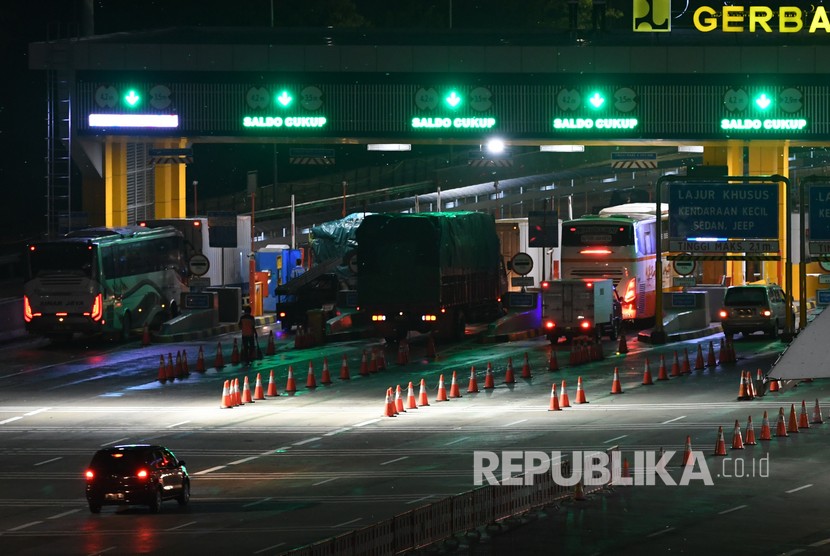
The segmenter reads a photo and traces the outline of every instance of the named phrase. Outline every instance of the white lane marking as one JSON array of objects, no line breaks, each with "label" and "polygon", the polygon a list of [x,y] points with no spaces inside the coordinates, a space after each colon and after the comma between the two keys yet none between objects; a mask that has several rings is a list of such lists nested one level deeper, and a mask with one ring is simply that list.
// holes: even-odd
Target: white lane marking
[{"label": "white lane marking", "polygon": [[223,469],[227,466],[223,465],[220,465],[222,466],[217,466],[201,471],[194,473],[194,475],[200,475]]},{"label": "white lane marking", "polygon": [[43,521],[34,521],[12,528],[8,529],[8,532],[12,532],[40,524]]},{"label": "white lane marking", "polygon": [[338,479],[338,477],[334,477],[332,478],[326,479],[312,484],[311,486],[316,486],[324,484]]},{"label": "white lane marking", "polygon": [[24,416],[31,416],[47,411],[51,409],[51,407],[45,407],[47,408],[43,408],[29,412],[24,414]]},{"label": "white lane marking", "polygon": [[185,424],[186,424],[192,421],[186,420],[188,421],[184,421],[172,424],[166,427],[167,429],[171,428]]},{"label": "white lane marking", "polygon": [[360,427],[375,423],[380,421],[383,419],[378,418],[366,421],[357,424],[351,425],[354,427]]},{"label": "white lane marking", "polygon": [[105,447],[103,446],[108,446],[110,445],[119,443],[128,439],[130,437],[125,437],[102,444],[100,446]]},{"label": "white lane marking", "polygon": [[58,457],[40,462],[33,464],[36,466],[38,466],[46,464],[62,459],[62,457]]},{"label": "white lane marking", "polygon": [[624,438],[628,436],[627,434],[619,436],[607,440],[603,442],[605,443],[610,443]]},{"label": "white lane marking", "polygon": [[287,543],[283,542],[278,544],[270,546],[254,552],[254,554],[258,554],[271,551],[286,544]]},{"label": "white lane marking", "polygon": [[284,446],[279,448],[278,448],[273,452],[278,452],[290,450],[291,446]]},{"label": "white lane marking", "polygon": [[192,522],[185,523],[180,525],[165,529],[165,531],[174,531],[197,523],[197,521],[190,521]]},{"label": "white lane marking", "polygon": [[675,527],[668,527],[664,529],[647,535],[647,537],[655,537],[675,530]]},{"label": "white lane marking", "polygon": [[741,505],[719,512],[718,515],[722,515],[726,514],[743,509],[749,507],[746,505]]},{"label": "white lane marking", "polygon": [[269,497],[268,497],[263,499],[259,500],[246,504],[245,504],[241,507],[249,507],[264,503],[271,500],[273,498]]},{"label": "white lane marking", "polygon": [[780,556],[789,556],[801,553],[806,551],[803,549],[795,549],[781,554]]},{"label": "white lane marking", "polygon": [[809,488],[813,486],[813,484],[808,484],[789,490],[788,490],[784,492],[788,494],[792,493]]},{"label": "white lane marking", "polygon": [[448,446],[461,442],[470,438],[471,437],[462,437],[444,444],[444,446]]},{"label": "white lane marking", "polygon": [[404,456],[398,458],[381,463],[379,464],[382,466],[400,461],[404,460],[409,458],[409,456]]},{"label": "white lane marking", "polygon": [[522,423],[528,421],[528,419],[524,419],[520,420],[503,425],[503,427],[508,427]]},{"label": "white lane marking", "polygon": [[73,509],[75,510],[71,510],[50,516],[46,519],[57,519],[81,511],[80,509]]},{"label": "white lane marking", "polygon": [[104,549],[91,553],[90,552],[91,556],[95,556],[108,552],[117,548],[116,546],[112,546],[105,549]]},{"label": "white lane marking", "polygon": [[351,430],[351,428],[349,427],[344,427],[324,434],[324,436],[331,436],[344,432]]},{"label": "white lane marking", "polygon": [[337,528],[346,526],[361,520],[363,519],[359,517],[352,520],[335,525],[331,526],[333,528]]},{"label": "white lane marking", "polygon": [[406,504],[412,504],[426,500],[432,498],[432,495],[428,495],[405,503]]},{"label": "white lane marking", "polygon": [[18,420],[22,419],[22,416],[16,416],[2,421],[0,421],[0,424],[6,424]]},{"label": "white lane marking", "polygon": [[686,418],[686,416],[684,415],[659,423],[662,424],[667,424]]},{"label": "white lane marking", "polygon": [[299,446],[321,440],[321,437],[314,437],[307,439],[296,442],[291,445],[295,446]]},{"label": "white lane marking", "polygon": [[236,465],[257,459],[260,456],[252,456],[250,457],[249,457],[234,461],[235,462],[231,462],[227,465]]},{"label": "white lane marking", "polygon": [[819,547],[824,545],[830,543],[830,538],[828,538],[816,542],[809,545],[807,546],[814,547]]}]

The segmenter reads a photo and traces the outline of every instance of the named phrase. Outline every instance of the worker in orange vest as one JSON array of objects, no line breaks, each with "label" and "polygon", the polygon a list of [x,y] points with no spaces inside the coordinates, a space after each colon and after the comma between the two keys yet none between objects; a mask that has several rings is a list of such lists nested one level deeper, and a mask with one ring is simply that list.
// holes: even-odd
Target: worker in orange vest
[{"label": "worker in orange vest", "polygon": [[242,336],[242,355],[243,359],[246,363],[250,363],[256,356],[256,349],[255,351],[257,333],[256,326],[256,322],[250,306],[245,306],[243,314],[239,321],[239,325]]}]

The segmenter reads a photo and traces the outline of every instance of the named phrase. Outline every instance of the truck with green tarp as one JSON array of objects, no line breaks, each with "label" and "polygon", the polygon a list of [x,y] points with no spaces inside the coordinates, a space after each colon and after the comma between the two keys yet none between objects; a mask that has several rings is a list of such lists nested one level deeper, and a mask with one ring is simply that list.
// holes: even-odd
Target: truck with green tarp
[{"label": "truck with green tarp", "polygon": [[489,322],[502,316],[501,296],[507,289],[506,277],[493,218],[488,214],[473,212],[448,212],[409,214],[386,213],[367,215],[357,230],[358,298],[360,310],[368,316],[378,335],[389,340],[401,339],[411,330],[422,332],[433,331],[445,337],[460,338],[464,336],[467,323]]}]

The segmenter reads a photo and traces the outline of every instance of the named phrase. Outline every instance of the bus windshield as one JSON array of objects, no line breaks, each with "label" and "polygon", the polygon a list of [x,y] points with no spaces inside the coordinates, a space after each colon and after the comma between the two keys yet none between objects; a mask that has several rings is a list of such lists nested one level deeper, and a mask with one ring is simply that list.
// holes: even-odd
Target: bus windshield
[{"label": "bus windshield", "polygon": [[88,277],[92,277],[95,248],[79,243],[59,242],[61,243],[45,243],[37,244],[29,253],[29,274],[28,278],[33,278],[44,272],[55,272],[74,273]]},{"label": "bus windshield", "polygon": [[633,227],[630,223],[615,223],[599,222],[593,223],[582,222],[578,223],[563,223],[563,229],[562,246],[576,247],[592,245],[597,246],[625,246],[634,244]]}]

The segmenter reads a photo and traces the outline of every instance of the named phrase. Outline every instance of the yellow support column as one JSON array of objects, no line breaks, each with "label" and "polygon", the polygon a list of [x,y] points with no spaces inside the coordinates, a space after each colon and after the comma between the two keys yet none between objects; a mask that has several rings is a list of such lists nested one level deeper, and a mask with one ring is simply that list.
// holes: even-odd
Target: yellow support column
[{"label": "yellow support column", "polygon": [[[705,147],[703,161],[705,165],[727,166],[727,175],[736,176],[744,175],[744,151],[745,143],[741,141],[727,141],[724,145]],[[725,268],[725,275],[730,278],[732,285],[743,284],[745,280],[743,261],[726,261],[723,265],[717,261],[709,263],[704,261],[704,278],[711,280],[720,276],[721,272],[715,272],[718,267]]]},{"label": "yellow support column", "polygon": [[[155,189],[155,212],[156,218],[184,218],[186,214],[186,164],[157,164],[154,169]],[[154,148],[184,148],[187,140],[183,138],[176,141],[166,141],[161,144],[154,145]]]},{"label": "yellow support column", "polygon": [[110,227],[127,226],[127,188],[126,155],[126,143],[122,141],[108,138],[104,146],[104,177],[103,182],[104,190],[102,206],[105,226]]}]

